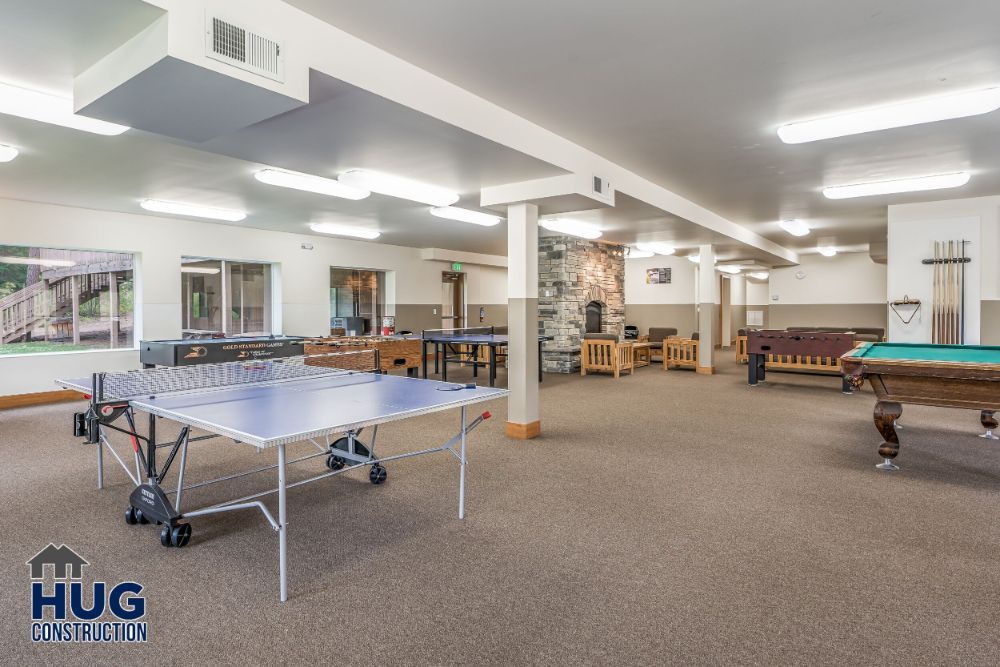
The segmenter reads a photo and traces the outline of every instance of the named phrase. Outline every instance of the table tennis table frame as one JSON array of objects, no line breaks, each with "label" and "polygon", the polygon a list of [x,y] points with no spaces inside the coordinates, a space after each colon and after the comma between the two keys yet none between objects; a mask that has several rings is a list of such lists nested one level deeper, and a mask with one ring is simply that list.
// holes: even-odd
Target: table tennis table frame
[{"label": "table tennis table frame", "polygon": [[[428,345],[434,345],[434,374],[440,374],[442,381],[448,382],[448,362],[472,364],[474,378],[478,377],[479,366],[487,366],[489,371],[488,379],[490,387],[494,387],[497,375],[497,364],[498,348],[509,346],[509,341],[471,342],[443,338],[425,337],[430,331],[426,331],[421,334],[422,346],[422,378],[428,379]],[[538,336],[538,381],[543,382],[542,345],[552,337]],[[448,349],[452,346],[468,346],[472,349],[467,353],[457,351],[449,358]],[[480,347],[488,347],[489,362],[478,361]],[[494,336],[493,327],[477,327],[471,329],[482,329],[481,335]]]},{"label": "table tennis table frame", "polygon": [[[235,433],[229,433],[205,423],[181,420],[175,413],[159,411],[146,405],[138,410],[147,413],[148,423],[146,434],[140,434],[136,427],[136,411],[131,400],[101,400],[104,372],[92,375],[89,410],[74,417],[74,434],[85,437],[88,443],[97,445],[97,488],[104,489],[104,448],[109,451],[136,487],[133,494],[151,486],[160,487],[178,453],[180,454],[176,488],[162,493],[165,497],[173,494],[172,516],[164,522],[160,542],[171,547],[162,535],[186,525],[186,537],[171,546],[184,546],[190,537],[190,524],[181,524],[178,520],[246,509],[258,509],[279,538],[279,599],[284,602],[288,600],[287,490],[369,466],[372,474],[385,463],[440,452],[449,452],[459,462],[458,517],[464,519],[464,510],[467,456],[467,434],[491,416],[486,411],[468,422],[467,407],[482,400],[409,413],[389,419],[359,423],[346,430],[331,428],[292,440],[276,442],[277,463],[186,485],[185,479],[190,443],[220,437],[243,443]],[[459,432],[439,446],[383,457],[375,456],[375,444],[379,424],[454,408],[460,409]],[[275,488],[187,511],[182,510],[183,492],[277,469],[277,484]],[[343,467],[290,483],[287,479],[287,466],[322,456],[342,458]],[[134,474],[107,437],[108,430],[124,434],[131,439],[135,469]],[[162,443],[157,442],[157,421],[161,417],[182,425],[175,440]],[[286,445],[309,441],[320,451],[288,461]],[[275,494],[279,497],[277,519],[260,499]],[[169,447],[170,451],[161,467],[156,464],[156,450]],[[365,428],[372,426],[372,440],[367,444],[358,440]],[[344,437],[331,444],[331,435],[346,435],[346,448],[336,448]],[[192,428],[207,430],[210,434],[192,437]],[[68,388],[82,391],[84,387],[61,383]],[[123,417],[128,428],[114,424]],[[261,451],[269,446],[250,443]],[[379,481],[370,480],[377,485],[385,479],[384,472]]]}]

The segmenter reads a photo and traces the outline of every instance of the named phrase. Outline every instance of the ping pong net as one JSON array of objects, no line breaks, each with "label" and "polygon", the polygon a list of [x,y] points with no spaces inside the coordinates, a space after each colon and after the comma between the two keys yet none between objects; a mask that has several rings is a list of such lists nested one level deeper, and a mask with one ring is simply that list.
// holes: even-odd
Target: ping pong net
[{"label": "ping pong net", "polygon": [[422,330],[422,338],[427,339],[432,339],[438,337],[463,336],[468,335],[493,335],[495,332],[493,326],[484,326],[480,327],[456,328],[432,329],[428,329]]},{"label": "ping pong net", "polygon": [[376,372],[379,368],[378,349],[366,349],[317,355],[258,360],[238,361],[102,373],[95,376],[94,394],[97,401],[119,400],[181,392],[187,392],[253,384],[268,384],[305,378],[330,377]]}]

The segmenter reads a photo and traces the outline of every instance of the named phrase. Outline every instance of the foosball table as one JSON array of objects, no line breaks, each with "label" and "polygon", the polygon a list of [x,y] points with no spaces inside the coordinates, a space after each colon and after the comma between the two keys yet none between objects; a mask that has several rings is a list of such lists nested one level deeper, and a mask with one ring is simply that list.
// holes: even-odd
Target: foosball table
[{"label": "foosball table", "polygon": [[341,364],[336,367],[342,368],[356,359],[360,363],[364,356],[347,355],[341,356],[325,356],[309,359],[310,355],[328,355],[335,352],[345,352],[369,350],[377,350],[380,370],[384,373],[394,370],[406,370],[408,376],[415,377],[420,366],[422,352],[421,339],[417,337],[395,336],[357,336],[353,337],[327,337],[304,340],[304,353],[307,357],[306,364],[315,365]]}]

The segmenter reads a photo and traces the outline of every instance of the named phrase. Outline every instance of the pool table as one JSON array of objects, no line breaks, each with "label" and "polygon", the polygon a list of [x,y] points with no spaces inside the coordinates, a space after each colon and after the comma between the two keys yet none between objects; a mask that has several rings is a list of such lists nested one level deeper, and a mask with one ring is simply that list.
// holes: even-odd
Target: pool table
[{"label": "pool table", "polygon": [[883,460],[877,467],[883,470],[899,469],[893,462],[899,451],[899,442],[894,423],[901,416],[903,403],[980,410],[980,422],[987,431],[979,437],[997,439],[993,432],[999,425],[993,414],[1000,409],[1000,347],[979,346],[889,343],[861,343],[841,357],[842,372],[855,388],[860,388],[867,377],[877,398],[874,414],[875,425],[884,440],[878,451]]}]

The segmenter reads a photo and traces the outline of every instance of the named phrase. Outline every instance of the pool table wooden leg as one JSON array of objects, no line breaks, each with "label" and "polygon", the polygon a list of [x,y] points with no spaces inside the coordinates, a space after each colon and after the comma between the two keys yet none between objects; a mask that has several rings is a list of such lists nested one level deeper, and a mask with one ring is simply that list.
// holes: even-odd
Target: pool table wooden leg
[{"label": "pool table wooden leg", "polygon": [[899,442],[895,427],[895,421],[901,416],[902,408],[901,403],[890,401],[878,401],[874,409],[874,423],[884,440],[878,451],[884,462],[875,466],[881,470],[896,470],[900,469],[892,461],[899,453]]},{"label": "pool table wooden leg", "polygon": [[980,435],[981,438],[992,440],[997,440],[1000,438],[992,432],[997,429],[1000,425],[994,415],[994,411],[990,410],[982,410],[980,415],[981,423],[986,430],[986,433]]}]

